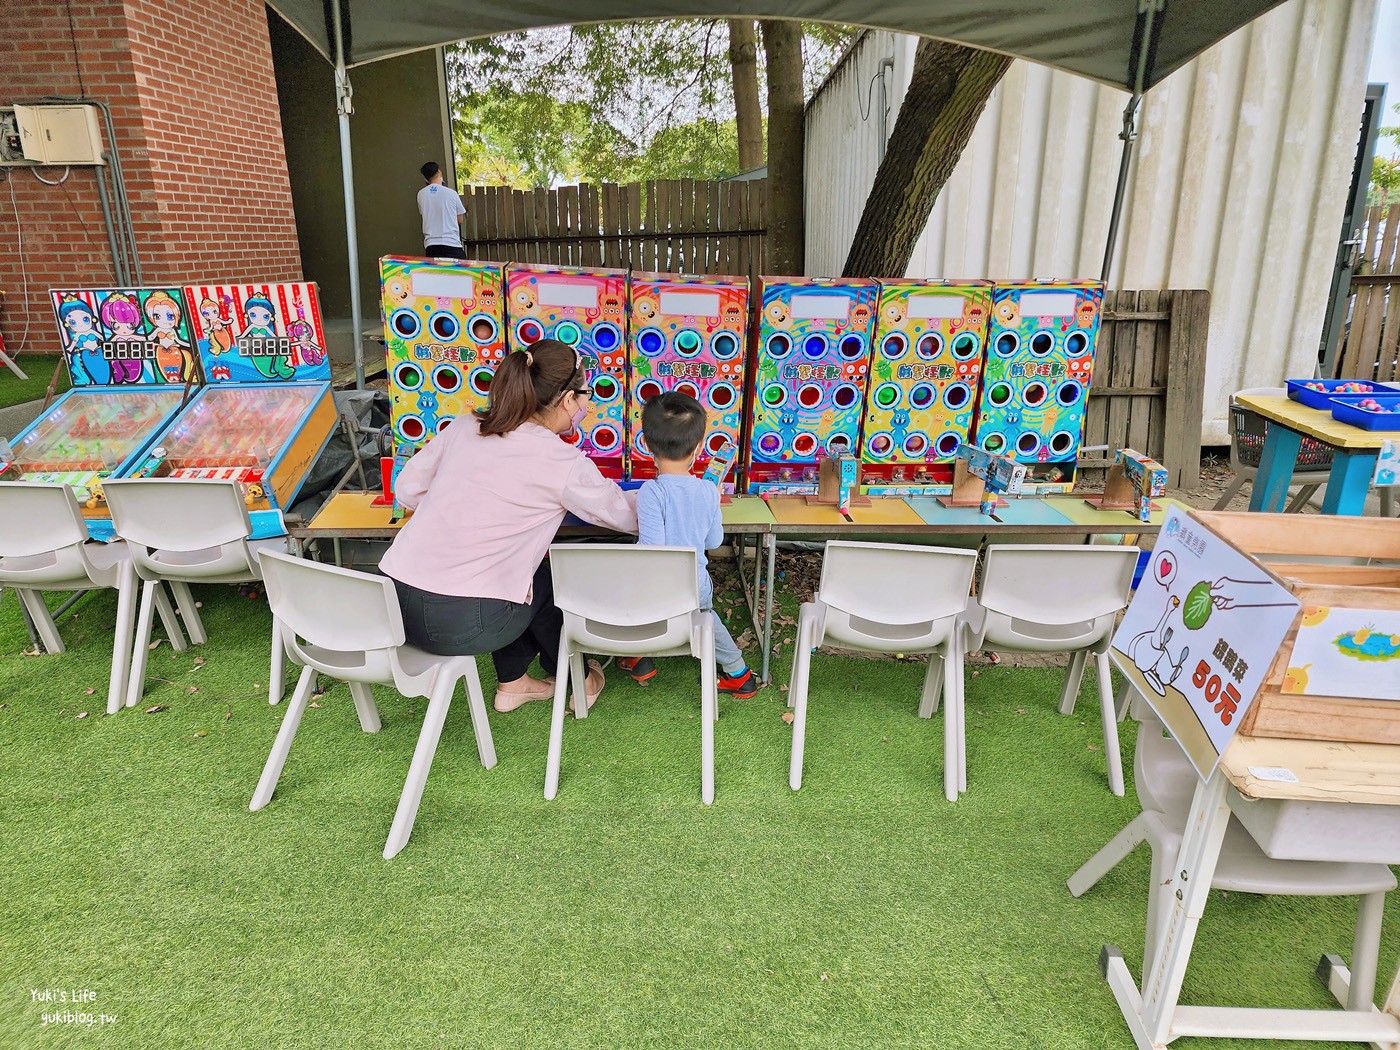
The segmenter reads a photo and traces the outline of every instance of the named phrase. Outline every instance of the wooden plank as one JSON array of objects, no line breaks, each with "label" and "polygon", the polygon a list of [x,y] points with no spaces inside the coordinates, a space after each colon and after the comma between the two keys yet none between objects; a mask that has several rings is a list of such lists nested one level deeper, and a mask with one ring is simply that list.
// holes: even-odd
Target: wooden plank
[{"label": "wooden plank", "polygon": [[768,218],[768,206],[767,179],[747,182],[749,205],[749,239],[751,247],[752,260],[750,272],[757,274],[765,271],[767,267],[766,242],[766,233]]},{"label": "wooden plank", "polygon": [[680,241],[684,262],[681,272],[691,274],[703,272],[696,262],[697,245],[694,233],[698,225],[697,206],[697,185],[694,179],[681,179],[679,187],[679,214],[680,228],[689,234]]},{"label": "wooden plank", "polygon": [[706,199],[709,230],[713,232],[705,239],[705,269],[701,272],[714,273],[726,273],[720,263],[721,249],[719,231],[723,231],[721,200],[722,183],[711,181],[706,184]]},{"label": "wooden plank", "polygon": [[513,234],[517,239],[515,257],[520,260],[528,259],[534,246],[529,240],[526,224],[528,215],[530,211],[527,205],[527,192],[517,189],[512,191],[512,197],[511,201]]},{"label": "wooden plank", "polygon": [[[720,187],[720,230],[733,230],[738,224],[738,201],[735,194],[735,187],[740,183],[726,182]],[[720,238],[720,255],[714,271],[718,273],[738,273],[738,264],[734,261],[740,238],[729,236]]]},{"label": "wooden plank", "polygon": [[[1113,354],[1107,362],[1107,384],[1110,389],[1131,386],[1132,366],[1135,344],[1133,324],[1120,324],[1115,334]],[[1127,435],[1129,408],[1126,399],[1110,398],[1107,407],[1107,418],[1105,438],[1110,456],[1118,449],[1123,447]],[[1126,296],[1136,306],[1139,293],[1119,291],[1120,301]]]},{"label": "wooden plank", "polygon": [[649,271],[657,271],[663,268],[658,263],[661,246],[661,236],[658,197],[658,186],[654,180],[645,184],[645,231],[647,236],[642,245],[645,262],[645,269]]},{"label": "wooden plank", "polygon": [[642,185],[633,182],[624,188],[626,200],[626,218],[624,228],[630,237],[624,242],[623,266],[639,269],[643,261],[640,246],[642,242],[637,239],[643,231],[642,214]]},{"label": "wooden plank", "polygon": [[1350,557],[1400,562],[1400,528],[1394,520],[1350,515],[1330,515],[1325,518],[1325,527],[1319,528],[1319,521],[1311,516],[1289,515],[1278,513],[1232,513],[1199,510],[1192,512],[1194,517],[1248,554],[1261,558],[1271,555],[1335,557],[1341,552]]},{"label": "wooden plank", "polygon": [[[1147,380],[1162,390],[1161,396],[1153,401],[1149,424],[1149,443],[1156,451],[1152,454],[1161,462],[1166,462],[1167,436],[1170,429],[1168,422],[1166,393],[1169,377],[1171,349],[1171,323],[1169,318],[1157,326],[1152,372]],[[1169,316],[1173,300],[1173,292],[1163,291],[1159,299],[1159,304]]]},{"label": "wooden plank", "polygon": [[604,182],[601,187],[600,198],[601,207],[600,226],[603,238],[602,245],[603,264],[610,268],[618,268],[620,264],[620,245],[617,235],[620,229],[619,217],[620,201],[617,184]]},{"label": "wooden plank", "polygon": [[1271,562],[1265,557],[1260,559],[1268,568],[1289,583],[1329,583],[1347,586],[1393,588],[1400,592],[1400,568],[1389,567],[1382,565],[1340,565],[1332,563]]},{"label": "wooden plank", "polygon": [[1397,297],[1400,293],[1400,250],[1400,204],[1391,205],[1387,219],[1388,226],[1397,233],[1392,238],[1392,253],[1390,259],[1378,259],[1377,272],[1396,274],[1396,279],[1387,283],[1380,291],[1387,305],[1384,327],[1378,346],[1376,378],[1381,381],[1394,381],[1400,369],[1396,359],[1400,354],[1400,308],[1397,304]]},{"label": "wooden plank", "polygon": [[568,266],[580,266],[577,239],[580,227],[579,214],[579,186],[562,186],[558,190],[560,201],[560,232],[566,239],[561,245],[561,264]]},{"label": "wooden plank", "polygon": [[560,229],[560,203],[558,190],[552,189],[547,191],[546,202],[546,236],[550,239],[545,243],[545,259],[549,265],[559,265],[562,257],[562,246],[557,239]]},{"label": "wooden plank", "polygon": [[536,239],[534,250],[532,254],[532,261],[537,265],[545,263],[547,259],[547,246],[544,240],[547,236],[548,224],[548,201],[549,193],[547,189],[537,187],[532,190],[533,221],[532,226]]},{"label": "wooden plank", "polygon": [[602,258],[600,234],[600,215],[598,187],[593,184],[582,184],[580,188],[580,199],[581,255],[584,266],[597,267],[602,266]]},{"label": "wooden plank", "polygon": [[1210,294],[1207,290],[1178,290],[1171,293],[1172,320],[1170,325],[1165,415],[1168,422],[1163,463],[1169,467],[1171,484],[1191,489],[1200,482],[1200,446],[1204,406],[1205,363],[1209,324]]},{"label": "wooden plank", "polygon": [[[1141,385],[1150,382],[1157,333],[1162,322],[1152,321],[1139,321],[1134,324],[1133,350],[1130,374],[1132,385]],[[1151,401],[1135,399],[1128,404],[1127,447],[1140,451],[1155,458],[1162,456],[1162,450],[1152,448],[1148,442],[1150,414],[1157,406]],[[1139,305],[1155,313],[1161,293],[1155,290],[1139,291]]]}]

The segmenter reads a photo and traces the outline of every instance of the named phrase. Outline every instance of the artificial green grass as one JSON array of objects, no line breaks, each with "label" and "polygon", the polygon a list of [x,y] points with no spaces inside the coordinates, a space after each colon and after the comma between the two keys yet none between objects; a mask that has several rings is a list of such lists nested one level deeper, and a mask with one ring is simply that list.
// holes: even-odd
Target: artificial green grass
[{"label": "artificial green grass", "polygon": [[[32,354],[21,354],[15,361],[29,378],[22,380],[7,368],[0,364],[0,408],[24,403],[44,397],[50,382],[54,380],[55,368],[60,365],[60,357],[56,355]],[[55,396],[64,392],[71,386],[66,368],[59,368],[58,380],[55,384]]]},{"label": "artificial green grass", "polygon": [[[804,789],[786,787],[789,732],[778,687],[747,701],[721,701],[715,806],[699,803],[697,666],[669,659],[648,688],[614,677],[590,719],[566,722],[560,796],[542,799],[549,707],[542,701],[491,719],[499,767],[482,770],[461,696],[451,711],[409,847],[390,863],[380,856],[425,706],[376,688],[384,729],[363,735],[343,685],[307,713],[271,806],[254,815],[247,805],[282,716],[265,702],[268,610],[225,587],[201,591],[210,642],[180,655],[160,644],[142,708],[103,714],[114,599],[90,596],[62,626],[69,653],[31,658],[12,596],[0,608],[0,1047],[435,1047],[884,1046],[1102,1048],[1132,1045],[1096,962],[1102,944],[1118,944],[1136,972],[1141,951],[1148,857],[1141,849],[1082,900],[1071,899],[1063,880],[1137,812],[1135,800],[1108,793],[1093,683],[1072,718],[1055,714],[1061,671],[987,667],[968,682],[969,793],[954,805],[942,799],[942,720],[915,717],[923,665],[818,655],[815,661]],[[1332,1002],[1311,974],[1322,952],[1350,953],[1354,902],[1212,895],[1183,1001],[1222,1004],[1326,1007]],[[69,1009],[117,1017],[104,1027],[43,1026],[31,989],[93,989],[97,1000]],[[1390,903],[1381,955],[1384,983],[1400,950],[1400,906]],[[1264,1045],[1183,1040],[1180,1047]],[[774,664],[785,681],[790,648]]]}]

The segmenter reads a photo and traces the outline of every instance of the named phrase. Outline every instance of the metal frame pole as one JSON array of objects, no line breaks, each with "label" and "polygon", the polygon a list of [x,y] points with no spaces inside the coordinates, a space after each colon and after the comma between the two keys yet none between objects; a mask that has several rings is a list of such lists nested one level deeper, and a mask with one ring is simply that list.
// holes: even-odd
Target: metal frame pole
[{"label": "metal frame pole", "polygon": [[364,389],[365,383],[357,228],[349,117],[353,112],[352,89],[345,63],[344,42],[340,0],[332,0],[331,4],[335,54],[335,76],[344,198],[345,204],[349,283],[356,389]]}]

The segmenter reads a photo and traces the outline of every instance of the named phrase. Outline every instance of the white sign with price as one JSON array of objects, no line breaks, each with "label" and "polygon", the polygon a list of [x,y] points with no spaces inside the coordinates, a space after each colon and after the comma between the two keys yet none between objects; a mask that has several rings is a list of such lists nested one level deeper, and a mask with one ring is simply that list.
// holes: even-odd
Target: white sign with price
[{"label": "white sign with price", "polygon": [[1299,609],[1299,601],[1279,581],[1179,507],[1171,507],[1155,545],[1152,559],[1111,643],[1111,659],[1159,715],[1203,779],[1208,778],[1255,697]]}]

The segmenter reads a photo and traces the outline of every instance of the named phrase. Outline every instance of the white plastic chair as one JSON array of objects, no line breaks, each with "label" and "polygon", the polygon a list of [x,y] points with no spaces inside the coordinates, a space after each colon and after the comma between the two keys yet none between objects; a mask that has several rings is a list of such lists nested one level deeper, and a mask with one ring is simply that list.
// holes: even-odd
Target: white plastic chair
[{"label": "white plastic chair", "polygon": [[[1224,510],[1246,482],[1253,484],[1256,480],[1269,421],[1235,402],[1240,395],[1287,396],[1286,387],[1255,387],[1238,391],[1230,396],[1230,458],[1234,479],[1214,506],[1214,510]],[[1287,512],[1297,512],[1306,505],[1318,488],[1328,482],[1333,455],[1332,449],[1310,437],[1303,437],[1291,485],[1299,490],[1286,507]]]},{"label": "white plastic chair", "polygon": [[[1118,613],[1126,607],[1140,550],[1134,546],[992,545],[987,548],[980,591],[962,620],[960,646],[965,653],[978,650],[1071,653],[1071,663],[1059,710],[1064,714],[1072,713],[1084,664],[1091,654],[1096,660],[1109,785],[1114,795],[1123,796],[1124,788],[1108,650]],[[959,790],[966,790],[966,746],[963,715],[958,713]]]},{"label": "white plastic chair", "polygon": [[549,550],[555,603],[563,615],[544,793],[548,801],[557,795],[562,753],[562,736],[569,685],[572,679],[575,718],[587,718],[585,652],[613,656],[693,656],[700,660],[702,801],[711,805],[714,795],[713,724],[718,717],[717,680],[712,615],[700,608],[697,553],[692,548],[615,544],[551,545]]},{"label": "white plastic chair", "polygon": [[[232,481],[145,478],[109,480],[103,486],[116,533],[127,542],[137,574],[144,583],[125,705],[135,707],[144,691],[146,663],[152,625],[152,600],[163,580],[174,594],[192,643],[203,644],[207,639],[189,583],[246,583],[262,579],[256,555],[263,550],[286,550],[285,539],[250,540],[251,524],[239,484]],[[269,683],[269,701],[276,704],[283,692],[284,656],[274,631]]]},{"label": "white plastic chair", "polygon": [[[1164,733],[1164,727],[1147,705],[1135,698],[1133,712],[1140,722],[1135,760],[1135,784],[1143,810],[1068,879],[1071,895],[1081,897],[1142,842],[1148,842],[1151,858],[1143,968],[1144,980],[1169,920],[1173,878],[1198,777],[1179,745]],[[1398,884],[1387,864],[1278,860],[1268,857],[1232,814],[1212,881],[1212,888],[1261,895],[1306,896],[1356,896],[1360,898],[1347,1003],[1349,1009],[1371,1009],[1374,993],[1385,895]]]},{"label": "white plastic chair", "polygon": [[[125,542],[89,543],[86,524],[71,489],[66,485],[17,482],[0,482],[0,583],[15,590],[35,627],[44,649],[54,655],[66,649],[41,593],[47,591],[69,592],[111,587],[119,593],[107,703],[108,714],[118,712],[127,684],[138,580]],[[153,597],[174,649],[186,649],[186,640],[163,588],[156,590]]]},{"label": "white plastic chair", "polygon": [[249,808],[257,812],[270,802],[319,673],[348,684],[363,731],[377,733],[381,726],[370,685],[392,685],[403,697],[427,697],[429,706],[383,854],[391,860],[408,842],[457,681],[464,680],[480,760],[486,770],[495,767],[497,761],[474,656],[435,656],[406,643],[399,603],[391,579],[307,561],[282,553],[260,552],[261,569],[281,646],[303,668]]},{"label": "white plastic chair", "polygon": [[812,601],[801,606],[788,701],[794,712],[789,781],[792,790],[801,789],[812,650],[824,644],[863,651],[931,654],[918,715],[929,719],[936,709],[943,684],[947,682],[949,695],[945,713],[944,781],[946,798],[956,800],[958,763],[953,748],[960,735],[962,656],[956,629],[958,618],[967,608],[977,556],[976,550],[889,544],[831,541],[827,542],[819,587]]}]

